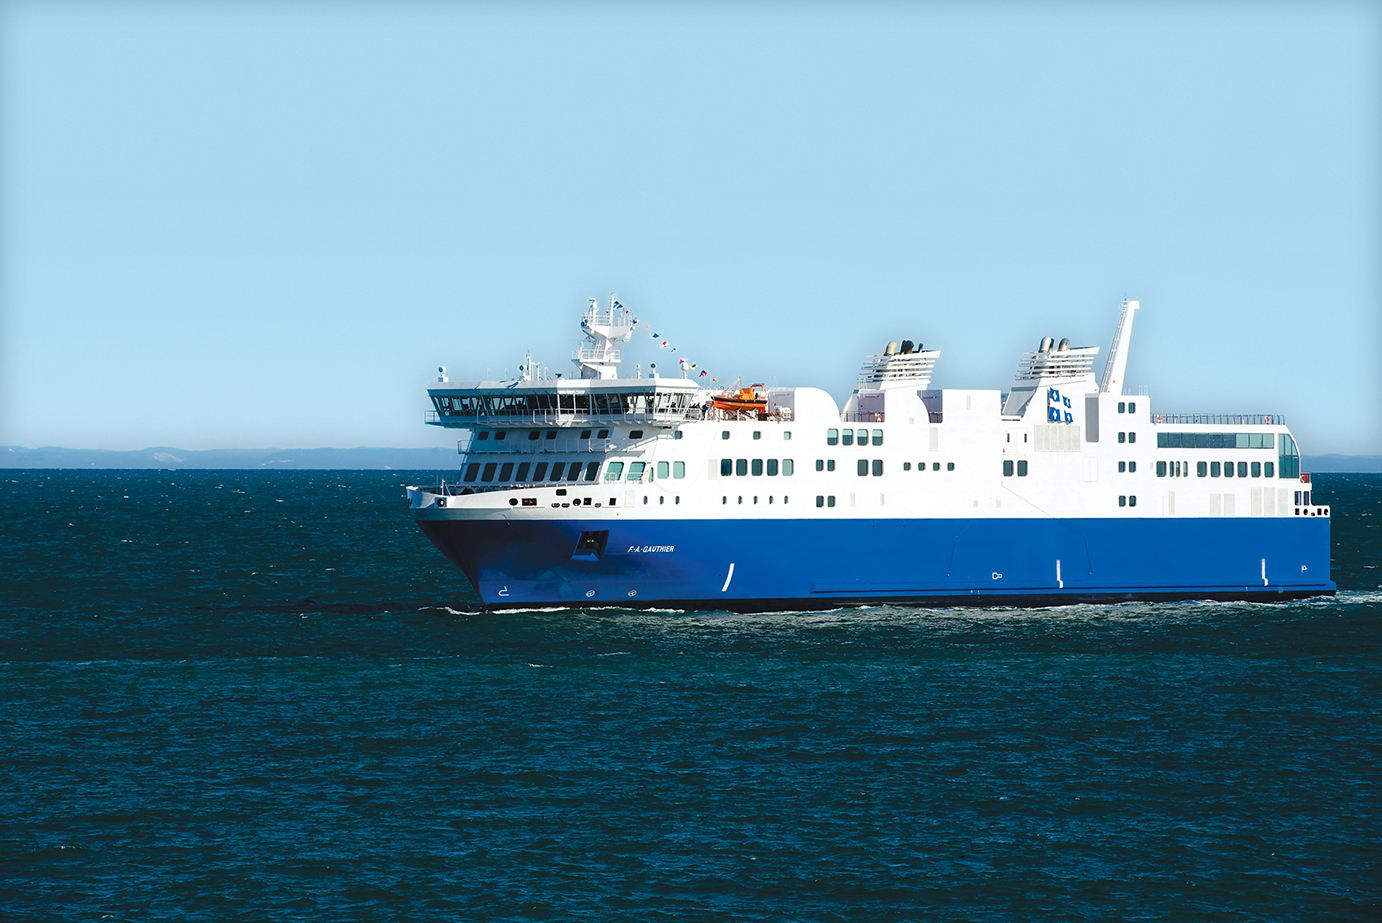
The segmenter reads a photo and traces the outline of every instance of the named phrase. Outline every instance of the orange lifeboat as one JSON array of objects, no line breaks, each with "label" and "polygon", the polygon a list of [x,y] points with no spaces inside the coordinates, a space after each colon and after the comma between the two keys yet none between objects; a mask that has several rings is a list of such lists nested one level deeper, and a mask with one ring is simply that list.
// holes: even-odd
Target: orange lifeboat
[{"label": "orange lifeboat", "polygon": [[740,389],[736,392],[717,395],[712,398],[713,406],[723,411],[734,413],[753,414],[758,415],[766,412],[766,399],[761,391],[762,385],[756,385]]}]

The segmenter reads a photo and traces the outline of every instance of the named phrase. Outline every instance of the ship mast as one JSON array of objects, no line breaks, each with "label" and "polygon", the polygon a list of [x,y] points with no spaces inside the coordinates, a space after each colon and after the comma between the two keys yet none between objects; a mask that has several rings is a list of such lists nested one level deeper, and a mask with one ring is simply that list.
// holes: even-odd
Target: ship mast
[{"label": "ship mast", "polygon": [[1140,308],[1139,301],[1130,301],[1124,299],[1119,323],[1115,331],[1113,345],[1100,382],[1100,392],[1118,395],[1123,394],[1124,378],[1135,312]]},{"label": "ship mast", "polygon": [[575,352],[571,358],[580,371],[580,377],[584,379],[618,379],[620,352],[613,344],[627,341],[632,335],[634,327],[631,318],[612,294],[608,306],[601,308],[596,299],[591,298],[581,324],[590,342]]}]

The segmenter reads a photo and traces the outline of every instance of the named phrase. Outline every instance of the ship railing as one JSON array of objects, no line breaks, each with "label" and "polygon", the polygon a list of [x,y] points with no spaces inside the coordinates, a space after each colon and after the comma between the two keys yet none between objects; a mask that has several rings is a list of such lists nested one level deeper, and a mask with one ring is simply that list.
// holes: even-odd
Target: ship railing
[{"label": "ship railing", "polygon": [[842,412],[839,419],[843,422],[884,422],[885,418],[884,412]]},{"label": "ship railing", "polygon": [[655,479],[648,470],[639,478],[624,477],[616,481],[606,480],[589,481],[585,479],[584,470],[579,480],[571,481],[564,477],[556,481],[512,481],[500,483],[469,482],[455,483],[440,483],[433,485],[421,485],[414,488],[423,492],[444,496],[455,496],[507,490],[535,489],[551,487],[586,486],[644,485],[654,483]]},{"label": "ship railing", "polygon": [[1286,422],[1283,414],[1201,414],[1172,413],[1168,414],[1152,414],[1152,422],[1158,424],[1189,425],[1279,425],[1284,426]]},{"label": "ship railing", "polygon": [[697,408],[687,411],[668,408],[649,412],[593,413],[567,411],[498,413],[452,413],[440,414],[435,411],[425,411],[423,422],[436,425],[459,424],[473,424],[503,426],[568,426],[586,424],[612,424],[619,423],[642,424],[667,424],[703,418]]},{"label": "ship railing", "polygon": [[[474,454],[546,455],[581,453],[606,453],[619,450],[621,446],[611,439],[591,438],[585,439],[561,438],[550,440],[544,438],[539,440],[506,440],[498,441],[458,440],[457,447],[458,453],[463,455]],[[636,446],[629,446],[623,450],[635,453],[644,451]]]}]

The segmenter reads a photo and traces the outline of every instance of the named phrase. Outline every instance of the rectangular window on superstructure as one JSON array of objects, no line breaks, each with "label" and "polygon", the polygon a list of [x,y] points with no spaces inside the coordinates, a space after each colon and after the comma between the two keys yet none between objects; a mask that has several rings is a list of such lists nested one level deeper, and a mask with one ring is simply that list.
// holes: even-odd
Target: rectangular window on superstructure
[{"label": "rectangular window on superstructure", "polygon": [[720,466],[719,470],[721,476],[729,477],[733,475],[733,460],[728,458],[720,459]]},{"label": "rectangular window on superstructure", "polygon": [[872,462],[872,476],[883,476],[884,464],[882,459],[874,459]]},{"label": "rectangular window on superstructure", "polygon": [[762,476],[764,471],[763,459],[751,459],[751,476]]},{"label": "rectangular window on superstructure", "polygon": [[532,464],[528,462],[519,464],[515,475],[515,480],[519,482],[525,482],[528,478]]},{"label": "rectangular window on superstructure", "polygon": [[476,434],[476,441],[484,441],[488,440],[490,435],[489,431],[481,431]]},{"label": "rectangular window on superstructure", "polygon": [[1248,476],[1248,462],[1237,462],[1237,477],[1243,478]]},{"label": "rectangular window on superstructure", "polygon": [[836,504],[836,499],[834,495],[827,495],[827,508],[833,508]]},{"label": "rectangular window on superstructure", "polygon": [[779,469],[779,459],[768,459],[766,462],[766,472],[767,476],[777,476]]},{"label": "rectangular window on superstructure", "polygon": [[561,479],[565,469],[565,462],[558,462],[552,464],[550,480],[557,481]]},{"label": "rectangular window on superstructure", "polygon": [[528,432],[528,437],[527,437],[529,441],[535,441],[539,440],[542,434],[541,430],[533,430]]},{"label": "rectangular window on superstructure", "polygon": [[748,460],[741,458],[735,460],[735,476],[747,476],[748,470]]},{"label": "rectangular window on superstructure", "polygon": [[584,481],[595,481],[597,478],[600,466],[600,462],[589,462],[586,467],[585,477]]},{"label": "rectangular window on superstructure", "polygon": [[1216,478],[1220,477],[1220,472],[1221,464],[1217,461],[1209,463],[1210,475],[1212,478]]},{"label": "rectangular window on superstructure", "polygon": [[1011,460],[1004,460],[1002,463],[1002,472],[1004,477],[1010,477],[1014,475],[1014,462]]},{"label": "rectangular window on superstructure", "polygon": [[1251,470],[1251,475],[1253,478],[1257,478],[1261,477],[1261,463],[1255,461],[1250,464]]},{"label": "rectangular window on superstructure", "polygon": [[824,506],[824,495],[816,495],[816,505],[819,509]]},{"label": "rectangular window on superstructure", "polygon": [[865,429],[859,429],[857,432],[857,444],[861,447],[866,447],[869,443],[869,430]]},{"label": "rectangular window on superstructure", "polygon": [[567,479],[568,482],[574,482],[579,480],[581,475],[582,467],[581,462],[571,462],[568,468]]},{"label": "rectangular window on superstructure", "polygon": [[474,482],[477,478],[481,467],[480,463],[471,463],[467,465],[464,481],[469,482]]},{"label": "rectangular window on superstructure", "polygon": [[685,477],[685,463],[681,461],[677,461],[673,463],[673,479],[680,479]]},{"label": "rectangular window on superstructure", "polygon": [[656,463],[656,477],[659,479],[665,479],[669,477],[669,463],[664,461]]},{"label": "rectangular window on superstructure", "polygon": [[1137,463],[1134,461],[1130,461],[1128,464],[1128,469],[1129,473],[1135,473],[1136,471]]},{"label": "rectangular window on superstructure", "polygon": [[853,444],[853,430],[847,428],[842,431],[842,444],[848,446]]},{"label": "rectangular window on superstructure", "polygon": [[1121,445],[1127,441],[1127,433],[1124,431],[1119,431],[1117,440]]},{"label": "rectangular window on superstructure", "polygon": [[1263,462],[1264,470],[1264,477],[1271,478],[1275,476],[1274,471],[1274,462]]},{"label": "rectangular window on superstructure", "polygon": [[1130,430],[1127,435],[1128,435],[1128,443],[1130,444],[1135,443],[1136,439],[1136,433]]},{"label": "rectangular window on superstructure", "polygon": [[881,429],[876,429],[872,431],[871,441],[873,446],[879,446],[883,445],[884,433]]},{"label": "rectangular window on superstructure", "polygon": [[826,463],[826,468],[827,472],[832,472],[836,470],[836,463],[834,459],[828,459]]},{"label": "rectangular window on superstructure", "polygon": [[627,479],[632,482],[641,482],[647,466],[646,462],[639,461],[637,462],[630,462],[628,472]]},{"label": "rectangular window on superstructure", "polygon": [[857,472],[858,476],[868,476],[869,464],[867,459],[859,459],[857,462]]},{"label": "rectangular window on superstructure", "polygon": [[1207,476],[1208,470],[1208,466],[1206,462],[1201,461],[1196,463],[1196,472],[1198,477],[1203,478]]},{"label": "rectangular window on superstructure", "polygon": [[815,471],[824,471],[824,459],[817,459],[816,464]]},{"label": "rectangular window on superstructure", "polygon": [[548,464],[549,463],[543,462],[537,464],[533,472],[532,481],[540,481],[544,480],[547,472]]},{"label": "rectangular window on superstructure", "polygon": [[506,462],[501,465],[497,480],[500,482],[506,482],[510,480],[514,467],[514,463],[510,462]]},{"label": "rectangular window on superstructure", "polygon": [[794,475],[794,459],[782,459],[781,464],[781,469],[783,477]]},{"label": "rectangular window on superstructure", "polygon": [[1118,502],[1120,507],[1125,507],[1127,504],[1127,499],[1126,495],[1119,495]]},{"label": "rectangular window on superstructure", "polygon": [[490,482],[493,480],[497,467],[497,463],[491,462],[485,464],[482,472],[481,479],[484,482]]},{"label": "rectangular window on superstructure", "polygon": [[1017,475],[1020,477],[1025,477],[1028,473],[1028,460],[1018,460],[1017,465]]},{"label": "rectangular window on superstructure", "polygon": [[1223,476],[1226,478],[1230,478],[1234,477],[1234,462],[1225,462],[1223,465]]},{"label": "rectangular window on superstructure", "polygon": [[839,433],[838,429],[828,429],[826,438],[827,444],[833,446],[838,444],[839,438]]},{"label": "rectangular window on superstructure", "polygon": [[617,481],[621,478],[625,463],[617,461],[612,461],[606,464],[605,477],[605,481]]}]

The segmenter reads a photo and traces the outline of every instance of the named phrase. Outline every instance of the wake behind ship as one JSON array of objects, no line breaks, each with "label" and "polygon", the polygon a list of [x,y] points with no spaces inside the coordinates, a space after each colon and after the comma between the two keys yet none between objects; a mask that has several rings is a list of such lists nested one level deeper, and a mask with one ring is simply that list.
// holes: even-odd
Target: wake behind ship
[{"label": "wake behind ship", "polygon": [[1298,446],[1280,414],[1161,414],[1148,394],[1125,393],[1123,379],[1138,302],[1125,302],[1107,361],[1097,381],[1092,370],[1098,350],[1043,338],[1037,351],[1023,355],[1007,391],[930,388],[939,352],[905,340],[867,358],[843,411],[828,393],[812,387],[711,390],[689,377],[619,377],[619,344],[634,330],[629,311],[612,298],[606,307],[591,301],[581,325],[589,344],[573,356],[580,378],[538,378],[530,360],[517,381],[448,382],[443,374],[430,392],[429,423],[462,431],[456,483],[407,488],[410,511],[424,532],[470,579],[486,608],[593,605],[762,611],[872,604],[1034,606],[1131,600],[1277,600],[1331,594],[1328,507],[1313,504],[1309,474],[1300,472]]}]

